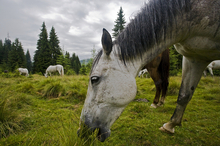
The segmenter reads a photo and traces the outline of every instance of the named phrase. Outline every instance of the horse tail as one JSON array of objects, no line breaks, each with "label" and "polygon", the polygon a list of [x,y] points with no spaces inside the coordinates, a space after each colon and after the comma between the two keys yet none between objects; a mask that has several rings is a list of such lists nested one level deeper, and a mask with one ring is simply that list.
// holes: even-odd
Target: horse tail
[{"label": "horse tail", "polygon": [[61,70],[62,77],[64,74],[64,70],[62,65]]},{"label": "horse tail", "polygon": [[158,68],[159,71],[161,75],[162,81],[162,94],[165,96],[167,92],[169,83],[169,76],[170,62],[169,53],[169,49],[166,49],[162,54],[162,56],[160,64]]}]

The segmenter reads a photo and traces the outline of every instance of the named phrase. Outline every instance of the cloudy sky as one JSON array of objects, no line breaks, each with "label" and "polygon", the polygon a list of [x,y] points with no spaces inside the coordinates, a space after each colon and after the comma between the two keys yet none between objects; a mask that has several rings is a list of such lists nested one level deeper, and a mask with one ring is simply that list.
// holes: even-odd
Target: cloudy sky
[{"label": "cloudy sky", "polygon": [[47,29],[48,35],[53,25],[59,38],[61,47],[64,51],[68,51],[71,55],[74,53],[79,56],[80,60],[90,58],[93,45],[97,51],[101,48],[101,41],[102,29],[105,28],[112,34],[112,30],[114,26],[114,22],[121,6],[125,14],[126,22],[128,23],[130,18],[132,18],[144,4],[144,0],[1,0],[0,5],[0,39],[4,41],[9,36],[10,40],[14,43],[15,38],[19,38],[25,52],[29,49],[32,59],[36,48],[37,41],[39,38],[40,30],[43,22],[45,22]]}]

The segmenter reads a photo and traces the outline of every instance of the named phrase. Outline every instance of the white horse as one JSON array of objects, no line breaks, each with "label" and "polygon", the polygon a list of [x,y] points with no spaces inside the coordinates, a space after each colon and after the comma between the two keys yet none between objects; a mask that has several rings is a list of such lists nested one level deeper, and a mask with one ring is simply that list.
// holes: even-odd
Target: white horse
[{"label": "white horse", "polygon": [[[143,79],[143,75],[146,73],[148,73],[148,70],[146,69],[144,69],[140,71],[138,75],[139,78],[141,76]],[[147,78],[147,75],[146,76]]]},{"label": "white horse", "polygon": [[[216,61],[212,61],[207,67],[207,68],[209,71],[212,77],[214,77],[213,70],[214,69],[220,69],[220,60],[214,60]],[[205,78],[207,74],[206,71],[207,70],[204,70],[204,74]]]},{"label": "white horse", "polygon": [[61,76],[65,75],[64,74],[64,70],[62,65],[53,65],[55,66],[50,65],[46,70],[46,71],[45,75],[44,73],[45,77],[48,77],[48,73],[49,73],[51,77],[51,73],[54,72],[58,71]]},{"label": "white horse", "polygon": [[[111,36],[107,30],[103,29],[102,42],[102,50],[99,52],[94,60],[90,75],[89,83],[85,102],[81,113],[80,122],[80,128],[87,129],[94,131],[99,128],[98,137],[100,141],[104,141],[111,133],[110,129],[113,124],[119,117],[127,105],[134,100],[137,92],[137,87],[135,78],[143,67],[166,49],[173,45],[178,52],[183,55],[182,70],[182,81],[178,96],[175,110],[169,122],[165,123],[159,130],[174,133],[175,126],[180,126],[184,112],[200,80],[204,70],[211,61],[220,59],[220,0],[149,0],[145,5],[113,42]],[[78,134],[82,133],[79,128]]]},{"label": "white horse", "polygon": [[28,69],[24,68],[18,68],[17,70],[19,71],[20,75],[23,74],[25,74],[26,77],[30,76],[29,75]]}]

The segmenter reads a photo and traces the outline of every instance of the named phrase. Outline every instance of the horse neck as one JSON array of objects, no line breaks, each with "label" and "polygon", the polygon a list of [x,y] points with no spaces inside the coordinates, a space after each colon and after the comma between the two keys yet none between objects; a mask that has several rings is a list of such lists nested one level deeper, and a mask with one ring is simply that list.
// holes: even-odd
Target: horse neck
[{"label": "horse neck", "polygon": [[148,48],[144,53],[143,51],[142,58],[141,57],[137,57],[134,59],[130,61],[127,61],[126,63],[126,67],[129,72],[135,77],[137,76],[140,70],[142,70],[142,69],[145,65],[149,63],[156,57],[172,45],[176,40],[177,39],[169,39],[169,40],[161,42],[159,44],[152,46],[154,47]]}]

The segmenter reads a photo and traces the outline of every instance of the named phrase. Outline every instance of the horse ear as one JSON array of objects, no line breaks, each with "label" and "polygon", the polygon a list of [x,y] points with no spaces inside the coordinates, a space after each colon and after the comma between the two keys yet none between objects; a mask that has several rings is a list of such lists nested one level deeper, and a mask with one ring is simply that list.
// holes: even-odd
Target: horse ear
[{"label": "horse ear", "polygon": [[112,41],[112,40],[111,36],[107,30],[103,28],[102,43],[103,48],[106,55],[109,55],[111,53],[113,44]]}]

